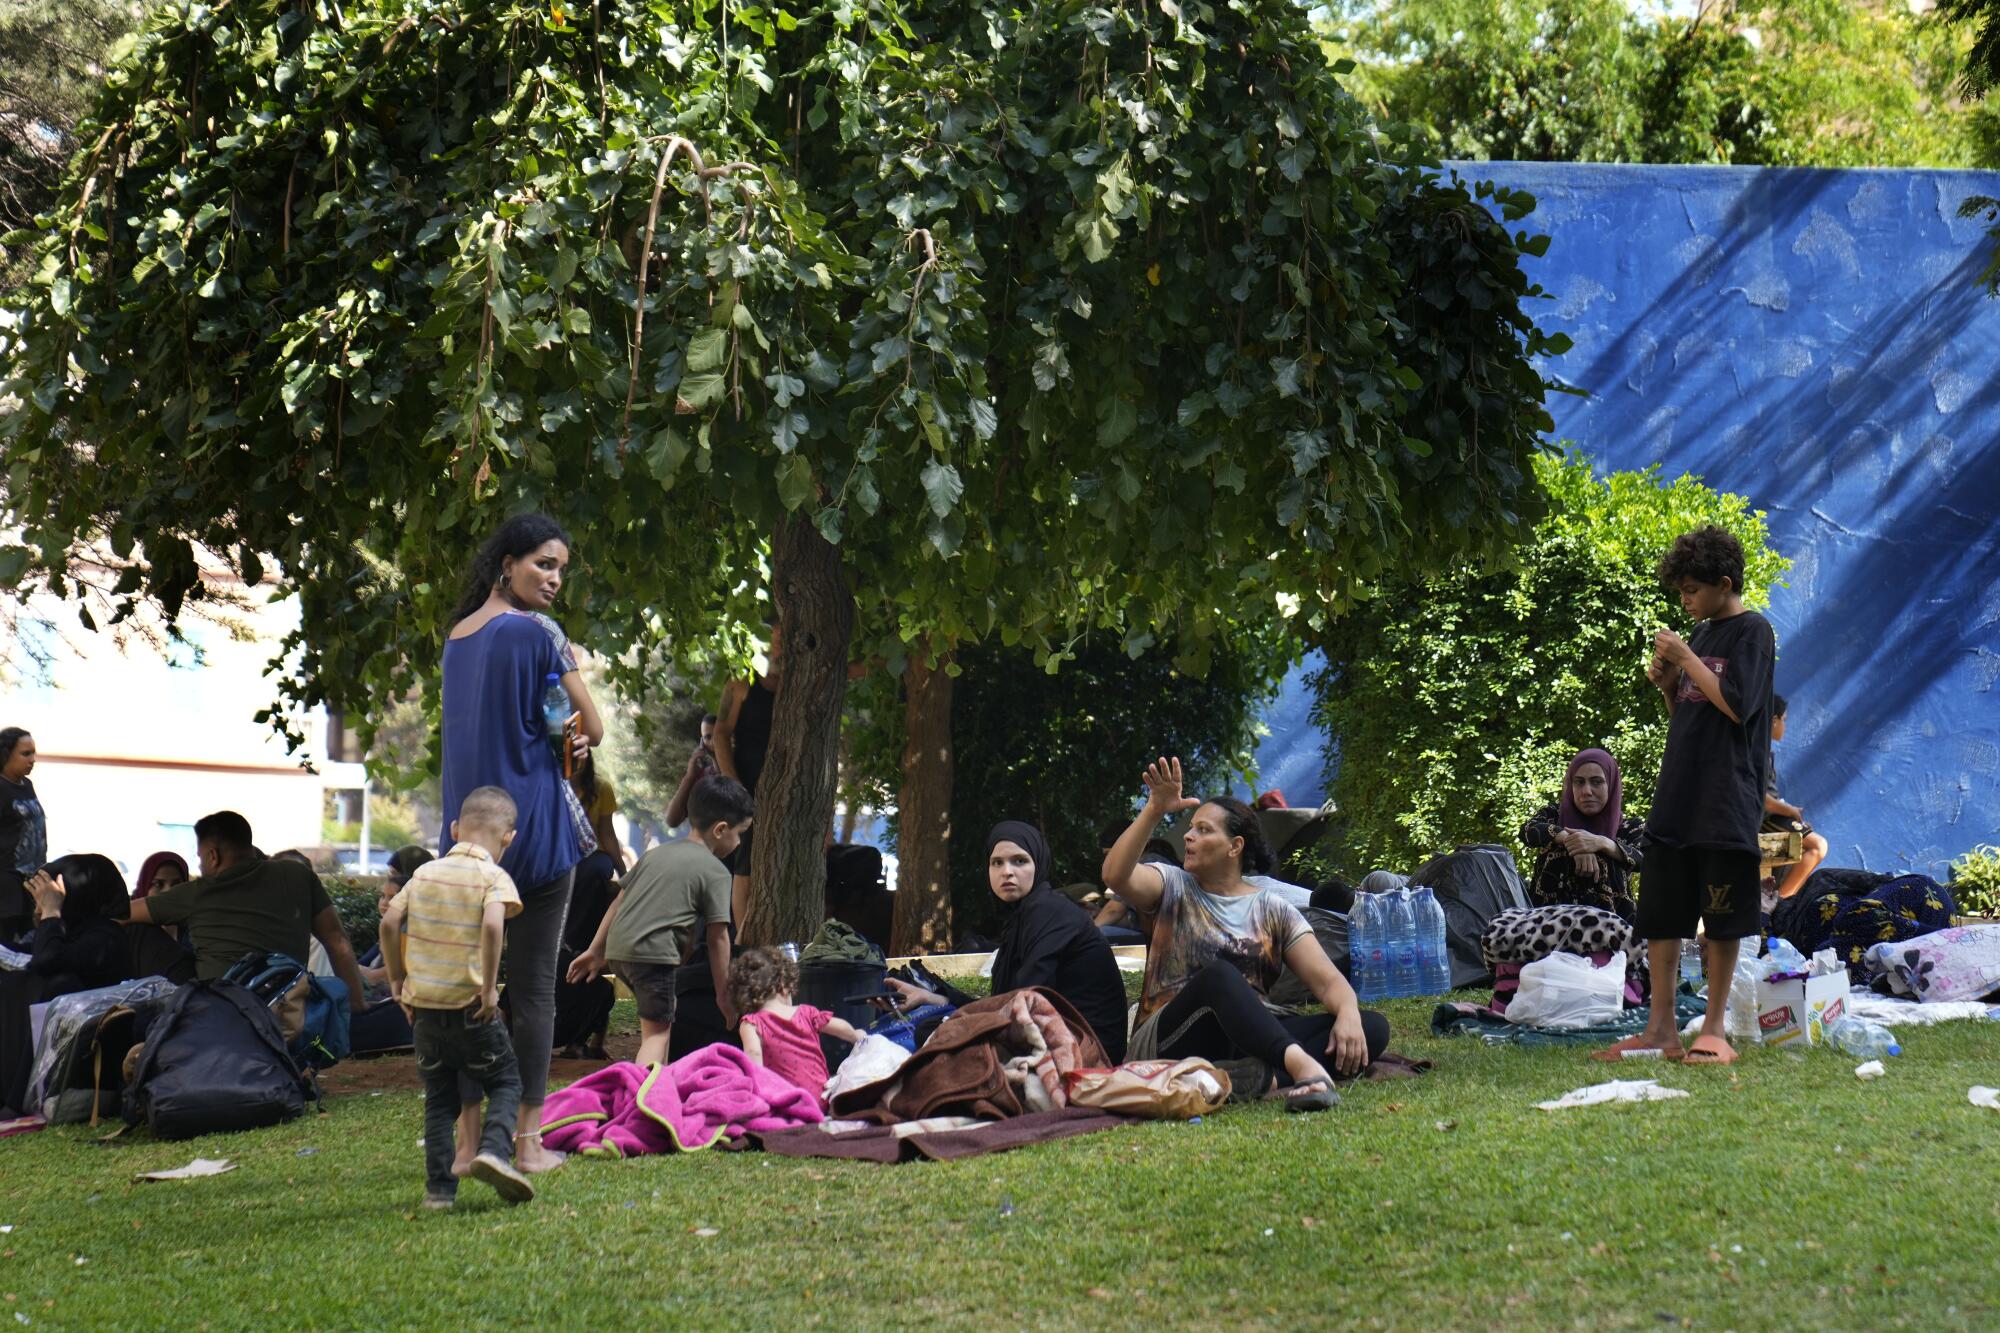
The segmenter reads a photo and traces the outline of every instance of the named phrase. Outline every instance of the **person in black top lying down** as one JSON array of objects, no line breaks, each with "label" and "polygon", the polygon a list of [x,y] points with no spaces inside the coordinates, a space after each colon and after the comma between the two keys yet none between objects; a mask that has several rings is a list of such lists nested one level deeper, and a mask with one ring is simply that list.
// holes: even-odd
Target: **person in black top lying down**
[{"label": "person in black top lying down", "polygon": [[[1087,1020],[1113,1064],[1123,1061],[1127,1045],[1127,1007],[1123,981],[1110,947],[1088,913],[1056,890],[1051,883],[1051,859],[1044,836],[1033,825],[1007,820],[993,827],[986,840],[989,885],[1002,904],[1002,924],[992,972],[992,994],[1041,985],[1063,996]],[[891,977],[884,984],[901,993],[909,1004],[965,1004],[969,997],[945,985],[943,994]]]}]

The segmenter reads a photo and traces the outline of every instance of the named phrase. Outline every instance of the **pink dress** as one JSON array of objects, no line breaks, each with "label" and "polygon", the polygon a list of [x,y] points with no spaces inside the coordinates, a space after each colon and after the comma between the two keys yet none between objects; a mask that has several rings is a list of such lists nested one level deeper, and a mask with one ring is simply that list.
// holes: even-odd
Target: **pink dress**
[{"label": "pink dress", "polygon": [[830,1074],[818,1036],[835,1015],[811,1005],[798,1005],[789,1020],[774,1013],[760,1011],[746,1015],[744,1020],[756,1030],[762,1042],[764,1066],[793,1085],[812,1094],[824,1110],[824,1090]]}]

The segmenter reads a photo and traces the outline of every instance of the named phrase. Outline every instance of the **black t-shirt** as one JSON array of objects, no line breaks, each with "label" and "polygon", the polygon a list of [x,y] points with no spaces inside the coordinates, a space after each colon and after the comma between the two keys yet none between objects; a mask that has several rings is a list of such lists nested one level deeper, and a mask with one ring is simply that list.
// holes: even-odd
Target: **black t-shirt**
[{"label": "black t-shirt", "polygon": [[1757,852],[1770,752],[1770,716],[1775,648],[1773,629],[1761,615],[1749,611],[1701,625],[1689,640],[1690,649],[1716,674],[1723,697],[1741,721],[1733,722],[1705,696],[1684,671],[1680,675],[1665,753],[1647,822],[1647,835],[1652,841],[1674,847]]}]

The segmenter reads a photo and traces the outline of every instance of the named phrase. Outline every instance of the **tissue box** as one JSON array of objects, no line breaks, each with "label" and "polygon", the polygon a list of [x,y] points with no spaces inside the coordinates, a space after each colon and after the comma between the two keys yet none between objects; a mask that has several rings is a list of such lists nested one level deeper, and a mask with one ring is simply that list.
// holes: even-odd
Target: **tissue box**
[{"label": "tissue box", "polygon": [[1827,1044],[1824,1029],[1843,1015],[1850,988],[1845,969],[1825,975],[1758,981],[1757,993],[1759,1039],[1762,1044],[1780,1046],[1799,1044],[1811,1046]]}]

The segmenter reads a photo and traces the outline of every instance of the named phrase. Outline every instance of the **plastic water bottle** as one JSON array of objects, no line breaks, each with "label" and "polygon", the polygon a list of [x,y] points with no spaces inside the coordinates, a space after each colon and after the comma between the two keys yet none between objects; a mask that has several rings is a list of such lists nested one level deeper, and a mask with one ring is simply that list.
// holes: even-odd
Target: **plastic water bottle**
[{"label": "plastic water bottle", "polygon": [[1430,887],[1419,886],[1411,890],[1416,933],[1416,949],[1419,977],[1419,995],[1439,995],[1450,991],[1450,971],[1446,937],[1446,924],[1442,908]]},{"label": "plastic water bottle", "polygon": [[1390,904],[1391,938],[1391,994],[1396,997],[1412,997],[1422,993],[1417,952],[1417,928],[1411,894],[1406,888],[1387,896]]},{"label": "plastic water bottle", "polygon": [[567,726],[574,709],[570,709],[570,696],[562,687],[562,674],[551,671],[542,690],[542,730],[547,731],[550,745],[562,745],[562,729]]},{"label": "plastic water bottle", "polygon": [[1679,960],[1679,978],[1692,990],[1698,990],[1701,986],[1704,970],[1703,950],[1700,941],[1696,939],[1682,939]]},{"label": "plastic water bottle", "polygon": [[1833,1046],[1862,1061],[1901,1054],[1901,1048],[1889,1031],[1880,1025],[1860,1018],[1842,1017],[1825,1029],[1827,1038]]},{"label": "plastic water bottle", "polygon": [[550,743],[556,747],[559,753],[563,746],[565,729],[572,712],[571,703],[560,682],[560,673],[551,672],[546,675],[543,705],[545,730]]},{"label": "plastic water bottle", "polygon": [[1376,894],[1358,894],[1349,916],[1351,968],[1358,999],[1371,1002],[1387,997],[1387,959],[1383,937],[1383,916],[1381,900]]}]

